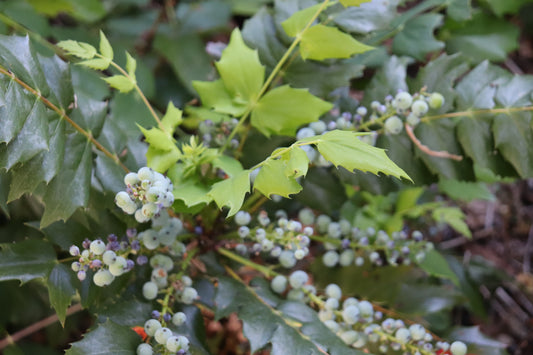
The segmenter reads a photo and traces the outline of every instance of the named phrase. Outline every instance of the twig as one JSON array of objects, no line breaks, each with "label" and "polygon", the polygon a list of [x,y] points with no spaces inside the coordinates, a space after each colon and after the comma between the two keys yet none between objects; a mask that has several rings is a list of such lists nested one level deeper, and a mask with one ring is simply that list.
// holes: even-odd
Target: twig
[{"label": "twig", "polygon": [[[37,322],[17,332],[12,335],[7,335],[5,339],[0,340],[0,350],[2,350],[8,346],[15,343],[24,338],[58,321],[59,319],[56,313],[52,315]],[[75,304],[67,309],[66,316],[68,316],[78,312],[83,309],[81,304]]]},{"label": "twig", "polygon": [[422,151],[427,154],[431,156],[443,158],[452,159],[458,161],[462,161],[463,157],[459,155],[455,155],[445,151],[435,151],[430,148],[422,143],[414,134],[412,127],[406,123],[405,128],[408,135],[412,142]]}]

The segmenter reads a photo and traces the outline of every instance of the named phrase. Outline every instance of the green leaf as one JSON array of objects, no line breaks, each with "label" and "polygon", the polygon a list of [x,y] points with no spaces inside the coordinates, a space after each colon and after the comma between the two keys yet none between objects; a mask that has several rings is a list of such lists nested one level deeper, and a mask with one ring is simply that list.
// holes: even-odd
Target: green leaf
[{"label": "green leaf", "polygon": [[468,202],[478,199],[481,199],[490,201],[494,201],[495,197],[488,188],[485,183],[477,182],[472,182],[453,180],[440,180],[439,183],[439,189],[453,199]]},{"label": "green leaf", "polygon": [[446,11],[447,15],[452,19],[456,21],[464,21],[472,18],[472,13],[471,0],[452,0],[448,5]]},{"label": "green leaf", "polygon": [[87,43],[80,42],[72,40],[65,40],[67,41],[62,41],[56,44],[68,54],[84,59],[92,59],[96,55],[97,51],[93,46]]},{"label": "green leaf", "polygon": [[161,125],[165,131],[171,134],[175,129],[178,126],[183,122],[182,115],[182,111],[174,106],[173,102],[169,102],[167,108],[166,112],[161,121]]},{"label": "green leaf", "polygon": [[148,166],[157,171],[163,173],[171,168],[178,161],[181,156],[179,149],[174,145],[175,149],[173,148],[169,150],[160,150],[151,145],[146,153],[147,165]]},{"label": "green leaf", "polygon": [[137,63],[135,59],[128,53],[130,52],[126,52],[126,70],[128,73],[128,74],[133,82],[136,83],[136,73]]},{"label": "green leaf", "polygon": [[281,156],[281,160],[286,164],[285,172],[285,176],[297,178],[306,175],[308,170],[309,163],[309,159],[307,155],[304,150],[298,147],[295,147],[287,152]]},{"label": "green leaf", "polygon": [[117,89],[118,90],[122,93],[126,93],[134,89],[135,87],[135,83],[129,78],[123,75],[112,75],[114,76],[103,78],[104,82],[105,81],[113,88]]},{"label": "green leaf", "polygon": [[215,64],[225,87],[235,101],[243,104],[247,106],[256,100],[263,84],[264,80],[265,70],[264,66],[260,63],[257,51],[249,48],[244,42],[239,29],[234,29],[231,35],[230,42],[223,52],[220,60]]},{"label": "green leaf", "polygon": [[420,187],[415,188],[407,188],[400,191],[397,198],[396,205],[395,209],[396,213],[401,213],[410,209],[416,206],[418,200],[424,192],[424,188]]},{"label": "green leaf", "polygon": [[289,36],[294,37],[298,35],[307,25],[311,20],[318,10],[323,4],[317,4],[315,5],[296,12],[292,14],[289,18],[281,23],[282,27]]},{"label": "green leaf", "polygon": [[76,295],[76,291],[75,284],[79,283],[75,275],[70,268],[63,264],[56,264],[48,276],[47,281],[47,285],[49,294],[50,302],[56,311],[60,322],[64,326],[67,308],[71,303],[72,298]]},{"label": "green leaf", "polygon": [[457,28],[453,28],[451,25],[446,27],[450,27],[446,40],[446,48],[448,53],[460,53],[469,58],[475,62],[480,62],[484,60],[499,61],[504,61],[509,53],[518,48],[519,29],[510,22],[503,19],[499,19],[480,12],[473,16],[472,20]]},{"label": "green leaf", "polygon": [[457,276],[451,269],[445,258],[436,250],[432,250],[427,252],[424,260],[420,263],[418,265],[431,276],[448,279],[452,281],[456,286],[459,286],[459,280]]},{"label": "green leaf", "polygon": [[60,219],[65,220],[72,215],[78,207],[86,206],[89,198],[90,182],[92,163],[91,155],[92,149],[90,142],[75,133],[68,138],[65,147],[65,153],[61,173],[50,182],[43,198],[45,206],[45,211],[41,220],[41,227],[45,227],[55,221]]},{"label": "green leaf", "polygon": [[297,128],[303,125],[317,120],[323,114],[331,109],[332,105],[314,96],[304,89],[297,89],[291,88],[287,85],[276,88],[270,91],[261,98],[252,112],[251,119],[251,124],[268,137],[272,134],[289,135],[294,135]]},{"label": "green leaf", "polygon": [[432,217],[436,222],[440,223],[444,223],[449,225],[455,230],[468,238],[472,238],[471,232],[468,226],[465,222],[465,216],[463,212],[459,208],[455,207],[441,207],[435,209],[432,213]]},{"label": "green leaf", "polygon": [[100,54],[104,57],[110,61],[112,61],[114,57],[113,49],[108,40],[103,32],[104,31],[100,31],[100,45],[99,43]]},{"label": "green leaf", "polygon": [[226,155],[222,155],[214,159],[212,163],[213,167],[218,168],[224,171],[229,177],[233,177],[243,171],[242,165],[239,161],[232,157]]},{"label": "green leaf", "polygon": [[306,30],[302,35],[300,45],[300,53],[303,59],[307,59],[322,60],[332,58],[348,58],[354,54],[358,54],[366,52],[373,49],[373,47],[368,46],[356,40],[349,35],[342,32],[336,28],[318,24]]},{"label": "green leaf", "polygon": [[78,64],[92,69],[99,70],[105,70],[109,67],[110,63],[111,62],[107,59],[103,58],[93,58],[95,59],[90,59],[76,63]]},{"label": "green leaf", "polygon": [[37,278],[45,278],[56,265],[56,255],[51,244],[42,240],[26,240],[14,244],[12,243],[0,244],[0,281],[15,280],[19,280],[24,283]]},{"label": "green leaf", "polygon": [[269,197],[273,194],[279,195],[285,197],[290,197],[289,195],[299,193],[302,188],[293,176],[287,176],[286,174],[288,167],[286,161],[280,159],[276,160],[274,159],[269,159],[261,168],[254,182],[253,187],[259,191],[264,195]]},{"label": "green leaf", "polygon": [[154,127],[148,130],[139,125],[137,125],[145,137],[146,141],[153,147],[159,150],[166,151],[170,151],[177,150],[179,151],[170,133],[166,131],[162,131],[161,129]]},{"label": "green leaf", "polygon": [[249,287],[235,280],[225,277],[220,277],[215,298],[216,309],[215,317],[219,319],[235,312],[242,321],[244,335],[250,342],[251,352],[254,353],[271,343],[270,354],[275,355],[296,354],[323,355],[325,351],[333,355],[361,355],[361,352],[347,346],[318,319],[316,312],[305,305],[294,302],[283,302],[273,295],[269,288],[268,283],[264,280],[254,279]]},{"label": "green leaf", "polygon": [[190,179],[185,181],[177,183],[173,180],[174,186],[173,192],[175,199],[180,200],[184,202],[186,206],[190,207],[195,206],[202,204],[207,204],[211,202],[212,198],[209,194],[209,188],[206,186],[196,181]]},{"label": "green leaf", "polygon": [[373,1],[366,3],[362,6],[352,7],[347,8],[333,15],[333,21],[339,28],[348,33],[367,34],[388,28],[393,21],[397,18],[397,9],[399,1],[397,0],[390,1],[380,0],[373,0]]},{"label": "green leaf", "polygon": [[212,108],[217,112],[230,114],[238,117],[246,111],[246,103],[240,102],[236,102],[232,97],[228,90],[225,87],[223,82],[221,79],[211,82],[193,81],[192,85],[199,95],[203,105],[207,107]]},{"label": "green leaf", "polygon": [[501,16],[505,14],[517,14],[521,7],[524,5],[532,2],[532,0],[486,0],[485,3],[487,3],[491,9],[497,16]]},{"label": "green leaf", "polygon": [[85,335],[83,339],[72,344],[71,348],[64,353],[67,355],[86,355],[91,354],[95,355],[100,354],[128,355],[135,354],[137,346],[141,343],[141,338],[132,330],[126,326],[122,326],[108,320],[104,323],[99,325],[94,329]]},{"label": "green leaf", "polygon": [[336,167],[341,166],[352,172],[356,169],[366,172],[370,172],[377,175],[380,172],[400,178],[411,180],[406,173],[387,157],[384,150],[369,145],[358,139],[359,134],[347,131],[334,130],[319,136],[308,138],[302,141],[312,142],[316,141],[315,145],[326,160],[334,164]]},{"label": "green leaf", "polygon": [[344,6],[346,7],[351,6],[359,6],[363,3],[367,3],[373,1],[371,0],[340,0],[340,3]]},{"label": "green leaf", "polygon": [[424,14],[410,20],[405,23],[402,31],[394,38],[392,50],[397,54],[410,56],[422,61],[428,53],[439,50],[444,47],[444,43],[436,40],[433,34],[435,28],[441,25],[443,16],[439,14]]},{"label": "green leaf", "polygon": [[226,206],[230,208],[227,217],[230,217],[236,214],[240,209],[243,203],[246,194],[250,192],[250,170],[244,170],[232,177],[214,184],[209,192],[209,196],[215,201],[219,208]]}]

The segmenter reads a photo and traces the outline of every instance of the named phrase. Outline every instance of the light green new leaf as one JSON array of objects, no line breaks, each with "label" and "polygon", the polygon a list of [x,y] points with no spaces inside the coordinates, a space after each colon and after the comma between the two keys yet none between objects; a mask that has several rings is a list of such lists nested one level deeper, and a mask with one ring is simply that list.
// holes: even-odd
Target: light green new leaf
[{"label": "light green new leaf", "polygon": [[359,6],[363,3],[367,3],[373,1],[371,0],[340,0],[340,2],[344,7],[353,6]]},{"label": "light green new leaf", "polygon": [[168,104],[166,112],[161,121],[161,125],[166,132],[170,134],[175,130],[175,128],[183,122],[182,115],[182,111],[174,106],[174,104],[170,101]]},{"label": "light green new leaf", "polygon": [[358,139],[359,134],[347,131],[334,130],[322,135],[308,138],[300,141],[305,142],[311,142],[316,141],[315,145],[324,158],[332,163],[336,166],[341,166],[352,172],[356,169],[366,172],[370,172],[377,175],[380,172],[400,178],[404,178],[411,180],[405,172],[387,157],[384,150],[367,144]]},{"label": "light green new leaf", "polygon": [[213,167],[218,168],[224,171],[224,173],[231,177],[233,177],[243,171],[243,168],[240,162],[234,158],[226,155],[222,155],[215,159],[212,163]]},{"label": "light green new leaf", "polygon": [[432,217],[436,222],[448,224],[455,230],[468,238],[472,238],[471,232],[468,226],[465,222],[465,216],[463,212],[459,208],[455,207],[442,207],[434,210],[432,214]]},{"label": "light green new leaf", "polygon": [[192,85],[199,95],[202,102],[203,106],[211,108],[220,113],[225,113],[236,116],[241,116],[247,109],[246,103],[235,101],[224,85],[223,81],[221,79],[211,82],[193,81]]},{"label": "light green new leaf", "polygon": [[77,64],[88,67],[92,69],[99,70],[105,70],[109,67],[110,63],[111,62],[107,59],[103,58],[93,58],[95,59],[90,59],[77,63]]},{"label": "light green new leaf", "polygon": [[368,46],[356,40],[351,36],[334,27],[331,27],[318,24],[306,30],[302,35],[300,46],[300,52],[303,59],[307,59],[322,60],[330,58],[348,58],[354,54],[363,53],[373,49],[373,47]]},{"label": "light green new leaf", "polygon": [[215,64],[226,89],[230,93],[234,100],[243,104],[246,106],[256,100],[264,81],[265,70],[264,66],[260,63],[257,50],[253,50],[246,46],[239,29],[235,29],[232,33],[229,44],[223,52],[221,59]]},{"label": "light green new leaf", "polygon": [[196,181],[190,179],[177,184],[173,180],[174,184],[174,188],[173,192],[175,199],[181,200],[189,207],[195,206],[201,204],[207,204],[211,202],[213,198],[209,195],[209,191],[208,187]]},{"label": "light green new leaf", "polygon": [[439,180],[439,189],[453,199],[468,202],[478,199],[481,199],[490,201],[494,201],[495,197],[488,188],[486,184],[482,182],[475,182],[454,180],[450,180]]},{"label": "light green new leaf", "polygon": [[113,49],[108,40],[103,32],[104,31],[100,31],[100,42],[99,44],[100,54],[104,57],[110,61],[112,61],[114,57]]},{"label": "light green new leaf", "polygon": [[27,240],[14,244],[12,243],[0,244],[0,281],[15,280],[19,280],[23,283],[36,278],[44,278],[52,269],[56,263],[56,255],[51,243],[41,240]]},{"label": "light green new leaf", "polygon": [[320,3],[315,5],[296,12],[293,14],[286,20],[281,23],[282,27],[289,36],[294,37],[302,31],[307,25],[311,20],[317,11],[322,5]]},{"label": "light green new leaf", "polygon": [[147,166],[159,172],[163,173],[169,169],[178,161],[181,156],[181,154],[178,148],[174,146],[176,149],[164,150],[160,150],[151,145],[148,149],[146,156],[147,162]]},{"label": "light green new leaf", "polygon": [[294,135],[298,127],[316,121],[323,114],[332,108],[331,104],[316,97],[311,94],[305,89],[295,89],[285,85],[274,89],[270,91],[260,99],[252,113],[251,118],[251,124],[268,137],[272,134],[287,135]]},{"label": "light green new leaf", "polygon": [[150,145],[159,150],[166,151],[171,151],[177,148],[170,133],[169,133],[158,128],[154,127],[148,130],[137,124],[138,128],[141,130],[147,141]]},{"label": "light green new leaf", "polygon": [[250,179],[249,181],[250,170],[244,170],[235,175],[235,176],[216,183],[212,187],[209,196],[215,201],[219,208],[226,206],[230,208],[227,217],[230,217],[236,214],[240,209],[243,203],[245,196],[250,190]]},{"label": "light green new leaf", "polygon": [[126,93],[134,89],[135,85],[130,79],[123,75],[116,75],[102,79],[105,80],[111,87],[116,89],[123,93]]},{"label": "light green new leaf", "polygon": [[137,65],[136,61],[127,51],[126,54],[126,70],[128,73],[128,74],[133,82],[136,83],[136,73],[135,75]]},{"label": "light green new leaf", "polygon": [[281,160],[285,162],[286,165],[285,174],[288,177],[292,177],[296,178],[307,174],[309,163],[309,159],[305,151],[298,147],[295,147],[288,152],[282,155]]},{"label": "light green new leaf", "polygon": [[65,40],[67,41],[62,41],[57,44],[58,48],[59,47],[69,54],[84,59],[92,59],[96,55],[97,51],[93,46],[87,43],[80,42],[72,40]]},{"label": "light green new leaf", "polygon": [[265,196],[269,197],[273,194],[279,195],[285,197],[289,197],[289,195],[298,193],[302,190],[302,186],[298,183],[294,177],[286,175],[287,167],[286,161],[279,159],[278,160],[270,159],[260,170],[254,182],[254,188],[261,192]]}]

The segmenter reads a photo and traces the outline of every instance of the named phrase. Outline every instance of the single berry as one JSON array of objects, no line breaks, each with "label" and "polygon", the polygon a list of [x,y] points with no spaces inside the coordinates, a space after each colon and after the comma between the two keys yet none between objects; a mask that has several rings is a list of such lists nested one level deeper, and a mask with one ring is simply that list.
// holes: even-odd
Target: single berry
[{"label": "single berry", "polygon": [[454,341],[450,346],[450,351],[452,355],[465,355],[467,351],[467,347],[463,342],[459,341]]},{"label": "single berry", "polygon": [[303,287],[307,282],[309,278],[306,272],[305,272],[301,270],[297,270],[292,273],[289,278],[289,282],[292,288],[297,289]]},{"label": "single berry", "polygon": [[438,93],[432,93],[428,99],[429,105],[432,109],[439,109],[444,104],[445,100],[442,94]]},{"label": "single berry", "polygon": [[96,255],[100,255],[104,253],[106,249],[106,244],[101,240],[95,240],[91,242],[90,247],[91,252],[95,254]]},{"label": "single berry", "polygon": [[149,300],[153,300],[157,297],[158,289],[158,288],[157,284],[151,281],[144,283],[142,290],[142,293],[145,298]]},{"label": "single berry", "polygon": [[285,276],[281,275],[277,275],[272,279],[271,283],[271,287],[273,291],[279,294],[283,293],[286,290],[287,286],[287,279]]},{"label": "single berry", "polygon": [[177,326],[181,326],[183,324],[187,321],[187,316],[182,312],[177,312],[173,315],[172,319],[172,323]]},{"label": "single berry", "polygon": [[399,117],[394,115],[390,117],[385,121],[384,128],[386,134],[390,134],[394,135],[398,134],[402,131],[403,127],[403,125],[402,121]]},{"label": "single berry", "polygon": [[154,337],[157,343],[162,344],[166,344],[167,340],[172,336],[172,331],[169,329],[165,327],[164,327],[157,329],[154,335]]},{"label": "single berry", "polygon": [[114,279],[114,277],[109,270],[105,269],[101,269],[95,273],[93,277],[93,282],[98,286],[103,287],[101,286],[106,286],[112,283]]},{"label": "single berry", "polygon": [[152,346],[146,343],[142,343],[137,347],[136,354],[139,355],[152,355],[153,353],[153,351]]}]

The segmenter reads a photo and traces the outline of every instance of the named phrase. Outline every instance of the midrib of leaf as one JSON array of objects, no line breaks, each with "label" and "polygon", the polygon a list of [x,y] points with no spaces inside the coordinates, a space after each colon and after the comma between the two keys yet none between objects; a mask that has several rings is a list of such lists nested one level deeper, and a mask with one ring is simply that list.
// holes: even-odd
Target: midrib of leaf
[{"label": "midrib of leaf", "polygon": [[3,74],[9,77],[19,85],[29,92],[34,95],[46,105],[50,109],[57,113],[61,119],[63,119],[69,123],[76,131],[86,137],[96,148],[102,152],[111,159],[118,165],[126,172],[129,172],[129,169],[121,162],[117,155],[113,154],[109,151],[96,140],[91,133],[87,131],[80,126],[76,123],[68,116],[64,110],[59,108],[54,104],[46,98],[40,94],[40,92],[23,81],[14,74],[1,65],[0,66],[0,74]]}]

